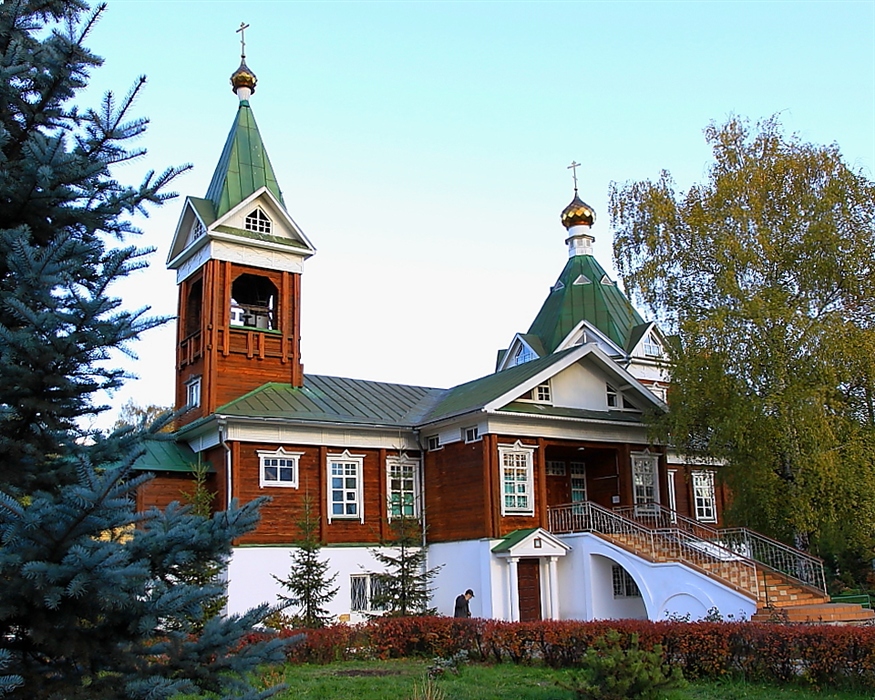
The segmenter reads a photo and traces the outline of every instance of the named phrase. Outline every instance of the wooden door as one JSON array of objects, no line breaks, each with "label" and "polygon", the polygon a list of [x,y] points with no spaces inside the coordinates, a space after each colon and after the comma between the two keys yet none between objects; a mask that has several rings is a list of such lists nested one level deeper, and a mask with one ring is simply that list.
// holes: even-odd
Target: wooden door
[{"label": "wooden door", "polygon": [[520,621],[538,621],[542,619],[541,613],[540,560],[535,558],[521,559],[518,564],[518,593]]}]

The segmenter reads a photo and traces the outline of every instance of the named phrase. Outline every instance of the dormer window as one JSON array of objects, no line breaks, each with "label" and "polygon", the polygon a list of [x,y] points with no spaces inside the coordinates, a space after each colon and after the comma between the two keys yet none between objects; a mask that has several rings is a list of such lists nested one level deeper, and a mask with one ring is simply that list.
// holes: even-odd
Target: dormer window
[{"label": "dormer window", "polygon": [[250,214],[246,216],[244,224],[245,229],[252,232],[270,234],[272,230],[272,222],[260,207],[256,207]]},{"label": "dormer window", "polygon": [[201,237],[206,234],[206,229],[203,224],[199,219],[195,218],[190,229],[189,238],[189,243],[192,243]]},{"label": "dormer window", "polygon": [[536,359],[538,358],[529,347],[522,343],[517,346],[514,356],[508,366],[517,366]]},{"label": "dormer window", "polygon": [[535,388],[534,397],[537,402],[544,403],[549,403],[552,401],[551,388],[549,382],[542,383]]},{"label": "dormer window", "polygon": [[653,333],[648,333],[644,339],[643,346],[644,354],[649,357],[661,357],[663,353],[661,345]]},{"label": "dormer window", "polygon": [[619,404],[617,391],[612,386],[608,384],[606,387],[606,394],[607,406],[610,408],[617,408]]}]

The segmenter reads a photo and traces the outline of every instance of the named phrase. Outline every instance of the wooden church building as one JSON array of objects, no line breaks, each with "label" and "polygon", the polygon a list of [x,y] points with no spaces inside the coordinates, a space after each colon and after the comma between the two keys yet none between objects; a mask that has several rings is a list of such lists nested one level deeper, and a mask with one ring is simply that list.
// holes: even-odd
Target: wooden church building
[{"label": "wooden church building", "polygon": [[388,538],[391,520],[402,515],[419,517],[427,534],[429,567],[441,567],[434,581],[433,606],[450,615],[456,595],[473,588],[472,615],[509,620],[621,618],[664,619],[668,613],[701,617],[713,607],[725,614],[748,616],[767,605],[825,601],[821,563],[744,529],[720,530],[724,498],[712,466],[693,464],[646,437],[645,413],[665,410],[668,369],[661,330],[642,318],[592,254],[594,212],[577,194],[560,216],[569,257],[530,327],[499,352],[494,373],[447,389],[305,374],[300,355],[301,286],[306,262],[316,249],[290,215],[250,104],[257,80],[244,61],[231,78],[239,107],[206,194],[185,199],[166,264],[177,273],[176,408],[183,411],[173,443],[151,447],[141,464],[157,475],[139,494],[142,508],[177,500],[192,463],[209,462],[219,510],[230,500],[270,496],[257,529],[236,543],[228,574],[229,611],[237,613],[263,601],[276,602],[280,589],[273,576],[286,576],[306,498],[314,505],[325,555],[340,588],[329,609],[338,619],[354,621],[375,610],[371,598],[381,570],[371,551]]}]

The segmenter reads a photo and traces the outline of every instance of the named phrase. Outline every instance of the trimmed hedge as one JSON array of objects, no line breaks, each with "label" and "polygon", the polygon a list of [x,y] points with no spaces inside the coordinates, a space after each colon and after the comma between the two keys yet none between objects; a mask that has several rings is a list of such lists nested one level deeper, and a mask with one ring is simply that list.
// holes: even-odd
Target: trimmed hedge
[{"label": "trimmed hedge", "polygon": [[808,625],[781,625],[746,622],[653,622],[633,620],[593,621],[547,621],[524,623],[438,617],[411,617],[407,618],[379,618],[361,625],[335,625],[316,630],[282,630],[283,637],[304,633],[307,639],[288,649],[289,662],[321,664],[358,658],[450,657],[465,649],[471,658],[486,662],[523,664],[540,663],[559,668],[578,666],[587,649],[611,629],[619,633],[621,646],[627,648],[633,635],[637,635],[639,648],[649,651],[660,645],[665,662],[680,667],[686,679],[716,679],[727,676],[740,676],[753,681],[776,682],[804,682],[818,686],[875,688],[875,627]]}]

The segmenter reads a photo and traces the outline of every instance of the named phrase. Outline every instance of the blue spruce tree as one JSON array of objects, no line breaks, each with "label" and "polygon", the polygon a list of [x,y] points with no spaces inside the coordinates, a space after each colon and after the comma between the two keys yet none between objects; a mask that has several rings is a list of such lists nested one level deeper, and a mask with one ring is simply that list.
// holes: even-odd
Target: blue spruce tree
[{"label": "blue spruce tree", "polygon": [[142,77],[123,100],[108,93],[97,109],[78,109],[72,101],[101,62],[84,44],[104,5],[92,12],[82,0],[6,0],[0,4],[0,352],[0,695],[16,698],[167,698],[180,693],[256,698],[270,695],[253,688],[246,675],[259,664],[283,658],[283,642],[272,639],[260,644],[242,645],[241,639],[271,611],[261,607],[242,616],[210,617],[204,613],[223,592],[221,583],[193,584],[190,572],[226,564],[233,540],[256,526],[259,504],[236,505],[207,518],[181,506],[141,513],[135,511],[135,492],[147,477],[130,469],[149,433],[131,427],[106,435],[81,429],[85,419],[102,411],[97,392],[118,387],[125,375],[106,360],[162,320],[148,316],[148,309],[128,311],[109,292],[112,283],[144,265],[148,251],[125,242],[138,233],[131,217],[172,197],[165,188],[185,167],[148,174],[139,186],[127,186],[114,179],[112,169],[142,154],[127,145],[146,130],[147,120],[130,116],[132,103],[145,82]]}]

